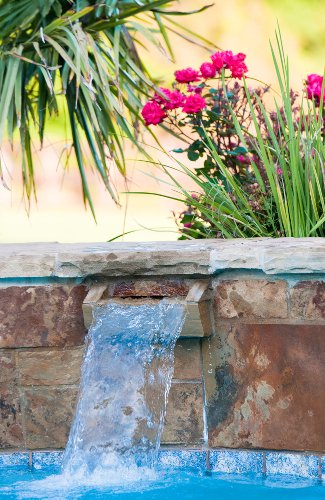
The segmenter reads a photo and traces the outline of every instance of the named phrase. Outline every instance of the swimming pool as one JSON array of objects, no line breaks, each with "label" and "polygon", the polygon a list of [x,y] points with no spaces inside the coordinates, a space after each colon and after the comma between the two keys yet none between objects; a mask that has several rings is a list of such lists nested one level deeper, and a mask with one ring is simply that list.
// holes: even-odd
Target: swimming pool
[{"label": "swimming pool", "polygon": [[158,478],[150,481],[140,481],[123,486],[118,484],[109,488],[102,486],[70,484],[60,478],[58,466],[52,466],[41,470],[29,470],[25,468],[5,469],[0,470],[0,499],[40,499],[44,500],[105,499],[116,498],[116,500],[152,500],[179,499],[184,500],[205,499],[240,500],[297,499],[312,500],[325,498],[325,488],[316,480],[273,475],[266,477],[254,474],[236,475],[213,473],[207,474],[192,470],[160,471]]}]

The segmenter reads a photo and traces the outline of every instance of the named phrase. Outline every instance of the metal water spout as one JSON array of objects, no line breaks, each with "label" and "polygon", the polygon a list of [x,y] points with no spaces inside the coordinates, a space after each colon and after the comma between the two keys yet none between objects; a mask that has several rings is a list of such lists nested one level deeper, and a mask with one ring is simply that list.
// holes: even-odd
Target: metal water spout
[{"label": "metal water spout", "polygon": [[[206,337],[212,335],[214,331],[211,301],[211,293],[210,280],[195,280],[190,287],[188,294],[185,299],[171,298],[165,298],[167,301],[180,303],[184,305],[186,309],[186,315],[184,324],[181,332],[180,337]],[[122,303],[126,305],[138,305],[141,303],[151,303],[157,300],[150,297],[143,297],[114,298],[110,296],[107,284],[98,284],[91,287],[83,303],[83,314],[85,327],[89,329],[93,319],[93,313],[94,307],[104,305],[108,302]]]}]

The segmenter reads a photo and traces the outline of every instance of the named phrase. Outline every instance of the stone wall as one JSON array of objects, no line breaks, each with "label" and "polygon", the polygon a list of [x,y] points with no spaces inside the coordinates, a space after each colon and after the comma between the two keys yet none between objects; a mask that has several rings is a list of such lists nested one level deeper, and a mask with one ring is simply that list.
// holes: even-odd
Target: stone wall
[{"label": "stone wall", "polygon": [[226,241],[137,245],[72,245],[0,246],[0,450],[64,448],[75,408],[86,332],[83,321],[82,304],[90,287],[99,283],[107,286],[107,296],[121,299],[170,297],[184,299],[196,278],[209,279],[214,327],[214,334],[208,338],[186,338],[186,330],[176,346],[174,376],[169,397],[163,440],[163,445],[176,447],[265,449],[325,451],[325,244],[321,239],[289,240]]}]

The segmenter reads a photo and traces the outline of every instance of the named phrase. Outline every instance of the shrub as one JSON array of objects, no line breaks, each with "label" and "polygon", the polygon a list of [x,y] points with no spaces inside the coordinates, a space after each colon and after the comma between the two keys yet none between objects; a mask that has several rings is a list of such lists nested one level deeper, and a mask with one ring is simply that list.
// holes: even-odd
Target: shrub
[{"label": "shrub", "polygon": [[[263,98],[269,87],[252,88],[247,85],[245,58],[243,54],[233,55],[231,51],[218,52],[211,57],[211,63],[203,63],[199,72],[191,68],[176,73],[176,81],[172,93],[179,93],[177,106],[170,110],[173,101],[166,89],[162,89],[165,95],[163,99],[156,95],[152,99],[163,112],[160,122],[168,123],[189,145],[176,151],[182,152],[186,151],[189,159],[195,161],[204,156],[204,165],[192,171],[177,159],[178,166],[199,186],[197,193],[189,193],[179,184],[170,169],[165,170],[182,195],[178,199],[185,201],[187,208],[178,219],[178,226],[183,238],[236,237],[249,237],[258,236],[281,237],[325,236],[325,170],[324,119],[324,81],[321,75],[308,75],[306,87],[298,105],[298,94],[290,89],[289,64],[283,50],[280,33],[277,33],[277,54],[271,49],[281,95],[275,99],[275,111],[268,111]],[[195,107],[186,109],[186,102],[193,96],[199,96],[206,103]],[[243,83],[233,82],[232,78],[243,79]]]}]

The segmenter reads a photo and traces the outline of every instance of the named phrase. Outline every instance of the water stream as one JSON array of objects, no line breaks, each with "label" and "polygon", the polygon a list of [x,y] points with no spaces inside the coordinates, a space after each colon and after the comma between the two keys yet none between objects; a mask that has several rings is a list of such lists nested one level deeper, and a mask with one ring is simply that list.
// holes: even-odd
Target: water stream
[{"label": "water stream", "polygon": [[164,300],[155,303],[142,305],[125,305],[112,302],[95,308],[93,324],[89,331],[87,351],[83,362],[79,399],[63,462],[63,475],[71,477],[85,477],[103,472],[107,478],[115,474],[133,474],[138,470],[145,468],[150,469],[156,463],[164,419],[167,399],[173,373],[174,347],[180,332],[184,318],[184,308],[179,304],[172,304]]}]

